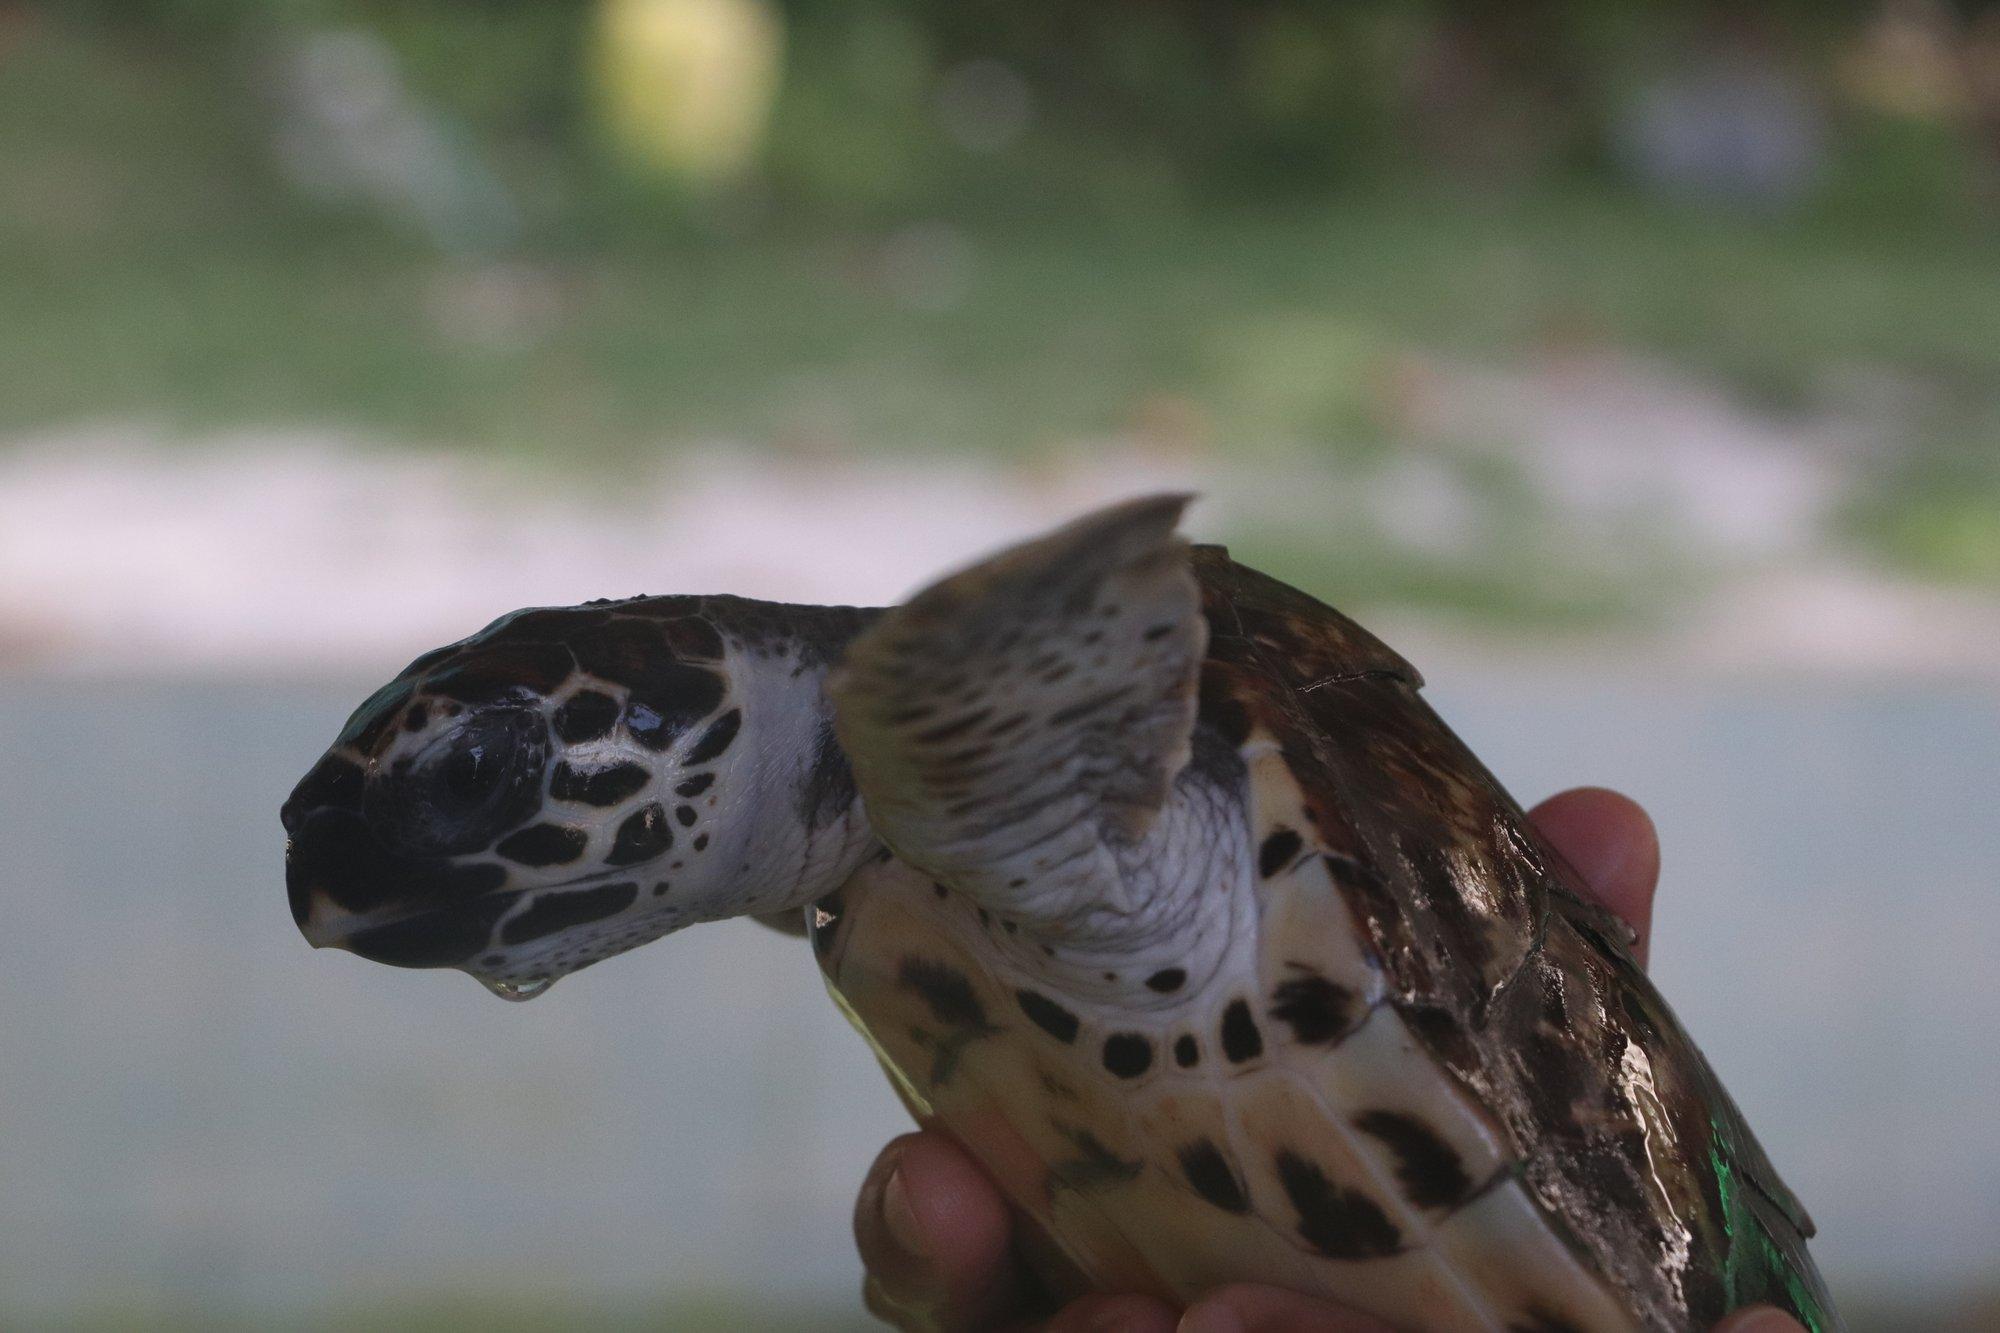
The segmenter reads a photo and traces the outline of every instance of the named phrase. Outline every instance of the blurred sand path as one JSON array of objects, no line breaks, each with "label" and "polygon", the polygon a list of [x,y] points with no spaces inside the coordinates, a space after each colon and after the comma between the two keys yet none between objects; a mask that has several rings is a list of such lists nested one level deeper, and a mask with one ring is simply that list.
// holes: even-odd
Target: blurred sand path
[{"label": "blurred sand path", "polygon": [[[1450,551],[1456,515],[1475,500],[1462,480],[1413,453],[1364,476],[1339,474],[1324,461],[1273,457],[1253,465],[1155,441],[1118,443],[1033,465],[974,458],[804,458],[716,447],[679,453],[627,473],[535,467],[472,455],[373,448],[338,435],[294,433],[172,444],[140,428],[88,430],[0,447],[0,670],[131,675],[369,676],[516,607],[670,591],[725,591],[783,600],[864,603],[893,601],[939,571],[1092,505],[1154,488],[1189,488],[1204,494],[1191,519],[1197,536],[1244,535],[1278,514],[1300,531],[1337,522],[1357,504],[1409,545],[1476,562],[1478,550]],[[1834,482],[1765,448],[1738,485],[1727,474],[1732,454],[1711,443],[1684,457],[1655,446],[1569,465],[1559,476],[1598,478],[1574,497],[1544,496],[1592,549],[1617,552],[1619,494],[1658,492],[1664,478],[1698,476],[1723,508],[1716,528],[1694,513],[1666,510],[1679,540],[1708,571],[1699,588],[1648,612],[1645,625],[1583,637],[1471,627],[1417,608],[1368,609],[1369,622],[1427,664],[1560,656],[1673,673],[1815,674],[2000,679],[2000,597],[1921,584],[1883,572],[1813,537]],[[1574,460],[1585,451],[1575,426],[1542,422]],[[1740,507],[1753,481],[1769,499],[1763,528]]]}]

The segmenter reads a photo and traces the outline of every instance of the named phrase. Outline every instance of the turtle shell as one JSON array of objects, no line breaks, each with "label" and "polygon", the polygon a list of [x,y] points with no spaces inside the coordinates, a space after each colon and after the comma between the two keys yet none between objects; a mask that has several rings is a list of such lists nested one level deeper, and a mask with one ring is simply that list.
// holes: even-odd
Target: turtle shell
[{"label": "turtle shell", "polygon": [[809,913],[816,952],[835,998],[872,1043],[913,1113],[957,1136],[1053,1245],[1072,1284],[1186,1300],[1220,1283],[1255,1280],[1326,1295],[1405,1327],[1446,1330],[1705,1330],[1732,1308],[1770,1301],[1819,1331],[1839,1325],[1804,1243],[1813,1230],[1714,1074],[1629,952],[1625,927],[1580,895],[1578,880],[1509,796],[1418,695],[1418,673],[1365,630],[1312,598],[1200,546],[1192,554],[1210,630],[1192,764],[1246,794],[1229,955],[1212,977],[1191,977],[1168,957],[1139,964],[1070,957],[885,853]]}]

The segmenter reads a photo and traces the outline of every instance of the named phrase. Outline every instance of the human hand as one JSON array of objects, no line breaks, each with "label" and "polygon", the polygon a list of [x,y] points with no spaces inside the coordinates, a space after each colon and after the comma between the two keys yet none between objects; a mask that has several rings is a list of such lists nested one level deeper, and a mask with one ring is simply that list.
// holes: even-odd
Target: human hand
[{"label": "human hand", "polygon": [[[978,1331],[1008,1329],[1066,1333],[1389,1333],[1383,1322],[1316,1299],[1269,1287],[1238,1285],[1211,1292],[1183,1314],[1164,1302],[1138,1295],[1091,1295],[1057,1309],[1017,1257],[1012,1240],[1014,1217],[1004,1197],[963,1149],[939,1131],[907,1133],[884,1148],[863,1184],[854,1217],[857,1242],[868,1277],[863,1291],[869,1311],[902,1330]],[[1576,868],[1593,896],[1637,931],[1634,952],[1645,963],[1659,866],[1659,845],[1649,817],[1629,798],[1600,788],[1579,788],[1553,796],[1530,813],[1539,830]],[[1734,1312],[1713,1333],[1804,1333],[1798,1322],[1774,1310],[1763,1308]]]}]

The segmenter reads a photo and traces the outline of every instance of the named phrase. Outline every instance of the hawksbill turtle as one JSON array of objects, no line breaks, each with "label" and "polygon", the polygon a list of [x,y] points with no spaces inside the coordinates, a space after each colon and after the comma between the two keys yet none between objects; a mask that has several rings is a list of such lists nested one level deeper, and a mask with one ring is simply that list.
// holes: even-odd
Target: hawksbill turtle
[{"label": "hawksbill turtle", "polygon": [[520,611],[418,660],[361,706],[283,806],[290,906],[307,939],[396,966],[461,968],[509,999],[691,923],[752,914],[801,927],[836,1000],[871,1044],[916,1118],[955,1135],[1042,1233],[1071,1285],[1185,1301],[1218,1284],[1252,1280],[1329,1296],[1401,1327],[1431,1330],[1704,1330],[1733,1308],[1770,1301],[1820,1331],[1840,1325],[1804,1242],[1814,1231],[1720,1083],[1630,954],[1627,929],[1580,894],[1576,876],[1421,697],[1419,673],[1361,627],[1312,598],[1175,534],[1186,496],[1160,496],[1107,508],[973,566],[886,610],[778,605],[725,596],[661,596]]}]

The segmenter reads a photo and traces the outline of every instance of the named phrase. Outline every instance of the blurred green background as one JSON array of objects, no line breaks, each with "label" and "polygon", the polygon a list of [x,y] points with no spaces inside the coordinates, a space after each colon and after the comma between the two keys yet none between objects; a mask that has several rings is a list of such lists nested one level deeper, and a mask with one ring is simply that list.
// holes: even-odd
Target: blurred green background
[{"label": "blurred green background", "polygon": [[[1079,4],[913,0],[0,0],[0,889],[12,927],[0,940],[1,1060],[20,1098],[0,1101],[0,1323],[41,1327],[829,1327],[859,1319],[841,1209],[897,1110],[795,956],[753,932],[668,944],[570,985],[525,1019],[430,977],[383,977],[305,956],[278,904],[274,809],[349,704],[403,660],[520,603],[713,587],[800,600],[886,600],[956,559],[1102,500],[1166,484],[1201,489],[1200,532],[1365,618],[1417,661],[1503,776],[1622,782],[1660,810],[1669,848],[1663,982],[1822,1222],[1834,1285],[1861,1327],[1992,1328],[2000,1169],[1983,1117],[1996,1100],[1992,807],[2000,761],[2000,5],[1909,0],[1721,4],[1684,0],[1108,0]],[[623,1134],[696,1112],[634,1166]],[[664,1035],[651,1013],[703,1012]]]},{"label": "blurred green background", "polygon": [[1234,464],[1304,456],[1366,479],[1410,446],[1477,492],[1486,534],[1464,558],[1442,559],[1381,533],[1344,547],[1308,515],[1290,516],[1258,554],[1288,565],[1337,556],[1342,592],[1474,611],[1599,614],[1644,598],[1626,579],[1582,577],[1533,535],[1561,514],[1514,456],[1533,439],[1428,439],[1420,403],[1428,377],[1471,362],[1523,371],[1562,358],[1652,359],[1781,427],[1844,426],[1840,495],[1812,517],[1824,540],[1920,578],[2000,588],[2000,23],[1987,7],[1910,4],[1112,2],[1104,4],[344,2],[127,0],[0,8],[0,190],[0,428],[20,435],[81,418],[143,418],[170,436],[325,421],[381,437],[609,470],[688,442],[725,439],[757,450],[983,454],[1023,463],[1113,437],[1208,452]]}]

